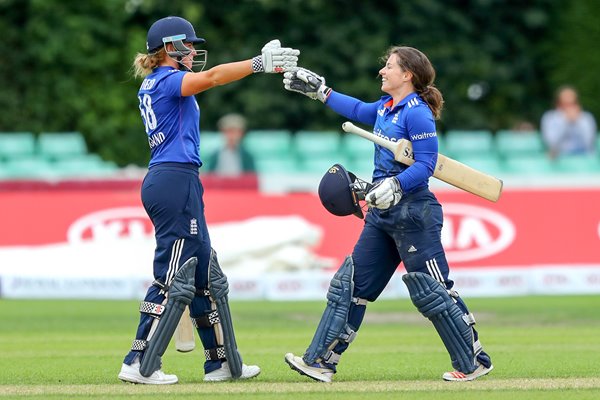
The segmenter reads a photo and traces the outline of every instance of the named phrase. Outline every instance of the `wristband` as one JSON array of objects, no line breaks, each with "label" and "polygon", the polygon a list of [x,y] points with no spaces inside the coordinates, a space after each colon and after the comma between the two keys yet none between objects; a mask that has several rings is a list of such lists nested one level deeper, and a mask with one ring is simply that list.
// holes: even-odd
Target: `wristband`
[{"label": "wristband", "polygon": [[262,58],[260,55],[253,58],[252,59],[252,67],[253,73],[255,73],[264,72],[264,68],[262,60]]}]

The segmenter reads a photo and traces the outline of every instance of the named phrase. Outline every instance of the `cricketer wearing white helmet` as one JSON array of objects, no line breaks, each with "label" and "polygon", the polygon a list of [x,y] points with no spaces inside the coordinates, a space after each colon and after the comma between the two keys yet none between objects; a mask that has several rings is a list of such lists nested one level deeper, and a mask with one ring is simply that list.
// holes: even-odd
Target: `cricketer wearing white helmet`
[{"label": "cricketer wearing white helmet", "polygon": [[195,48],[206,41],[196,36],[192,23],[180,17],[171,16],[156,21],[150,28],[147,35],[147,53],[137,55],[133,65],[136,77],[145,77],[138,92],[139,106],[151,154],[148,172],[143,181],[141,195],[144,207],[155,228],[156,245],[153,271],[154,281],[140,307],[140,320],[133,345],[124,360],[118,376],[123,381],[147,384],[173,384],[179,380],[176,376],[163,373],[161,369],[161,357],[166,349],[184,309],[189,305],[191,318],[204,347],[204,381],[252,378],[261,372],[258,366],[243,364],[236,344],[228,303],[228,283],[218,264],[216,253],[212,248],[204,214],[203,189],[197,173],[202,164],[199,153],[202,142],[199,125],[200,109],[194,97],[197,93],[244,78],[254,73],[281,73],[296,67],[299,50],[283,47],[278,40],[272,40],[263,47],[260,54],[252,59],[218,65],[205,71],[207,51]]}]

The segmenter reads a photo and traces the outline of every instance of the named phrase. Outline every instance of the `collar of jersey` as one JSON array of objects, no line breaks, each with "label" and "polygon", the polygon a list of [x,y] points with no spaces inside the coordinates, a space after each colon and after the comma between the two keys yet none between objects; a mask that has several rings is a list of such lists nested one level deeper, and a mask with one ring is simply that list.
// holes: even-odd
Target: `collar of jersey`
[{"label": "collar of jersey", "polygon": [[178,71],[177,68],[175,68],[171,66],[166,65],[164,66],[159,66],[154,68],[153,71],[155,72],[161,70],[173,70]]},{"label": "collar of jersey", "polygon": [[[404,98],[397,104],[395,108],[403,106],[409,101],[414,98],[418,96],[418,94],[414,92],[408,95]],[[391,107],[393,103],[393,98],[390,96],[384,96],[382,99],[384,103],[383,104],[384,108],[386,108],[391,109]]]}]

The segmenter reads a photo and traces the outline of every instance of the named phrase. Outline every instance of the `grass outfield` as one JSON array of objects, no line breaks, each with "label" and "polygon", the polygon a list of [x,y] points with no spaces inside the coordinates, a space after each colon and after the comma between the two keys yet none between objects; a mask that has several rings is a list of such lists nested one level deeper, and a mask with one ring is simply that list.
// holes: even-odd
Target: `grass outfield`
[{"label": "grass outfield", "polygon": [[170,347],[163,358],[164,371],[178,375],[180,384],[162,387],[124,384],[116,378],[123,357],[131,343],[136,326],[138,301],[40,301],[1,300],[0,341],[0,398],[76,399],[80,398],[113,399],[155,398],[170,399],[198,398],[219,399],[243,397],[249,399],[350,399],[508,399],[600,399],[600,296],[527,297],[467,300],[477,319],[482,343],[493,359],[495,368],[489,376],[467,383],[443,382],[439,376],[450,367],[449,358],[431,324],[419,315],[408,300],[382,300],[368,306],[367,317],[357,338],[343,358],[332,385],[314,382],[293,372],[282,360],[286,352],[302,353],[312,337],[325,302],[232,302],[239,347],[246,362],[260,364],[263,373],[257,378],[248,382],[202,383],[202,351],[180,354]]}]

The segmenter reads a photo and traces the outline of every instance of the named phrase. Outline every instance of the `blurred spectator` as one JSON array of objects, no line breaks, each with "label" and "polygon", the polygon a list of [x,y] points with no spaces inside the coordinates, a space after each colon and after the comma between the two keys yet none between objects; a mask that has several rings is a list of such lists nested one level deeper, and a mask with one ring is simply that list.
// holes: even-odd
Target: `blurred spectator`
[{"label": "blurred spectator", "polygon": [[235,176],[256,171],[254,159],[251,153],[244,148],[242,139],[246,131],[246,120],[242,115],[236,114],[227,114],[220,118],[217,124],[219,130],[224,138],[224,146],[210,155],[206,163],[206,170],[219,175],[228,176]]},{"label": "blurred spectator", "polygon": [[562,86],[557,91],[555,103],[555,109],[547,111],[543,115],[541,121],[541,131],[543,139],[548,149],[551,158],[563,155],[583,154],[595,152],[595,140],[597,127],[596,122],[592,114],[582,110],[578,100],[578,95],[575,89],[569,86]]}]

